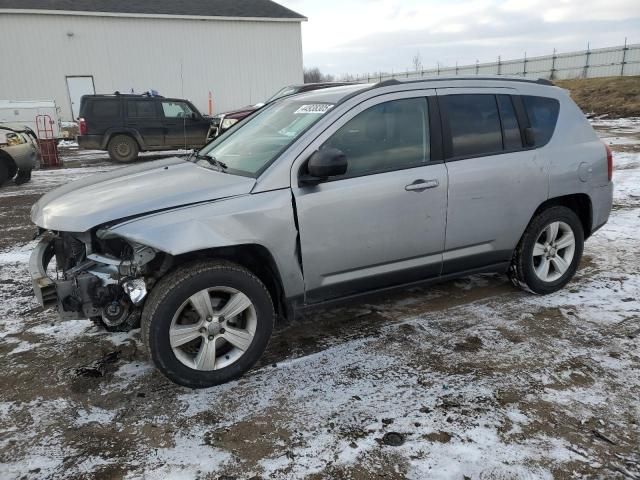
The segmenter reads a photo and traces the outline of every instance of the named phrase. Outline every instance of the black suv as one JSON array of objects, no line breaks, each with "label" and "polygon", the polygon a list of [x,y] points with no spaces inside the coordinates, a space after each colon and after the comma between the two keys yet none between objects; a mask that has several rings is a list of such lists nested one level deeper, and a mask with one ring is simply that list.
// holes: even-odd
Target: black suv
[{"label": "black suv", "polygon": [[107,150],[112,160],[120,162],[129,162],[136,159],[139,151],[158,151],[182,148],[186,149],[199,148],[205,145],[209,137],[211,126],[211,119],[203,115],[187,100],[148,95],[116,94],[110,95],[84,95],[81,100],[78,143],[81,148],[96,150]]}]

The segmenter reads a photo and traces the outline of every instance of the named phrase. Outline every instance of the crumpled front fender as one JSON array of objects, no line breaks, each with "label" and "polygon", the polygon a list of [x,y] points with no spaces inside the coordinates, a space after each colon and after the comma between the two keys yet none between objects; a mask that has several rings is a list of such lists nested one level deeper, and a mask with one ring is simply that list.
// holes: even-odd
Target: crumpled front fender
[{"label": "crumpled front fender", "polygon": [[130,241],[145,245],[175,256],[209,249],[242,245],[259,245],[267,249],[271,254],[279,271],[286,297],[302,294],[304,290],[302,277],[296,253],[297,237],[291,193],[289,189],[272,191],[236,197],[209,203],[175,209],[138,218],[110,227],[109,231]]}]

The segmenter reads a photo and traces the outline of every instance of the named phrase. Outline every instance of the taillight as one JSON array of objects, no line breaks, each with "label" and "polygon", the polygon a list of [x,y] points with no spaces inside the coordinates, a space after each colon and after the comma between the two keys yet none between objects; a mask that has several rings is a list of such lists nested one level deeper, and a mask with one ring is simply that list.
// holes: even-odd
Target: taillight
[{"label": "taillight", "polygon": [[605,145],[607,158],[607,162],[608,180],[612,182],[613,168],[613,160],[612,151],[609,146],[606,144]]},{"label": "taillight", "polygon": [[79,129],[80,135],[86,135],[87,133],[87,126],[86,122],[84,118],[80,118],[79,121]]}]

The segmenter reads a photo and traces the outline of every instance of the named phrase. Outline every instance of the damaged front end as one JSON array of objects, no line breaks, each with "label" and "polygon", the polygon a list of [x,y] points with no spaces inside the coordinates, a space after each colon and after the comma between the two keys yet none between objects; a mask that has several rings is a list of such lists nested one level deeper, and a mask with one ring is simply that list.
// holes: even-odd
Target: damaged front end
[{"label": "damaged front end", "polygon": [[61,319],[82,319],[89,318],[102,323],[110,330],[128,330],[138,325],[142,306],[148,290],[156,279],[149,272],[161,270],[162,255],[150,247],[130,242],[104,229],[93,232],[76,233],[60,232],[45,232],[32,254],[30,261],[30,270],[35,296],[44,308],[56,305]]}]

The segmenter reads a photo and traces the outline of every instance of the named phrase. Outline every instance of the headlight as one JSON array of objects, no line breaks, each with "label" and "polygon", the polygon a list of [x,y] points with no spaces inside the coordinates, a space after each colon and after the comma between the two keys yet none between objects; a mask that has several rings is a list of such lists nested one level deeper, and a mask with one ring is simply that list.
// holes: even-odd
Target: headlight
[{"label": "headlight", "polygon": [[26,141],[23,136],[17,133],[7,133],[6,136],[7,145],[10,146],[18,145],[26,143]]},{"label": "headlight", "polygon": [[226,118],[222,121],[221,126],[221,127],[224,131],[225,130],[229,128],[238,122],[238,119]]}]

